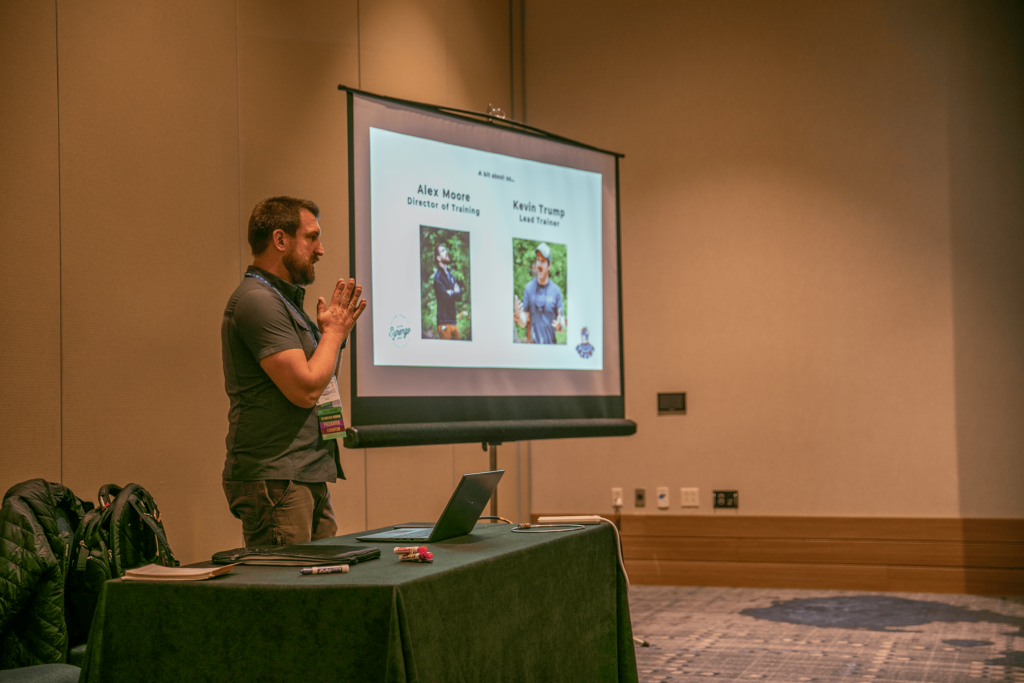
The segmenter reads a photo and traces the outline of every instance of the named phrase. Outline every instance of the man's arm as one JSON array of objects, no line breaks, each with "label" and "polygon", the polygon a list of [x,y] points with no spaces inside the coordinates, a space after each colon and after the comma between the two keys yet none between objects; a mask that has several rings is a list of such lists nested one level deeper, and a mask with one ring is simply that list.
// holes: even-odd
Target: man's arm
[{"label": "man's arm", "polygon": [[447,289],[440,280],[439,276],[434,276],[434,285],[435,295],[439,301],[443,298],[447,300],[457,301],[461,299],[462,291],[458,283],[452,275],[451,278],[453,285],[453,289]]},{"label": "man's arm", "polygon": [[439,277],[435,274],[433,278],[433,286],[438,305],[440,305],[442,301],[446,300],[450,298],[450,293],[440,281]]},{"label": "man's arm", "polygon": [[556,306],[556,316],[551,326],[557,331],[562,331],[566,323],[564,316],[564,301],[560,290],[559,288]]},{"label": "man's arm", "polygon": [[340,373],[342,365],[343,355],[343,348],[339,350],[333,373],[336,377]]},{"label": "man's arm", "polygon": [[343,280],[338,281],[329,306],[321,296],[317,304],[317,322],[322,334],[321,340],[313,354],[307,361],[302,349],[290,349],[269,355],[260,361],[261,366],[275,384],[292,403],[303,408],[313,408],[333,375],[338,362],[338,356],[342,342],[346,339],[366,306],[366,301],[360,298],[362,289],[351,278],[347,283]]},{"label": "man's arm", "polygon": [[514,296],[514,319],[517,325],[522,328],[528,328],[530,317],[530,313],[523,311],[523,304],[517,296]]},{"label": "man's arm", "polygon": [[559,332],[563,331],[566,323],[562,310],[560,309],[556,317],[551,324],[552,328]]}]

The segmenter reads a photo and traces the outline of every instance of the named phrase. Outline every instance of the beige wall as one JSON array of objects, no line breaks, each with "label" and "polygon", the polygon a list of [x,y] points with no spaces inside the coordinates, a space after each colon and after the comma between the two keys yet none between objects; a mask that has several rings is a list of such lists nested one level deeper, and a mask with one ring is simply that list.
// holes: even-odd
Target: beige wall
[{"label": "beige wall", "polygon": [[[308,289],[307,309],[313,312],[316,296],[328,297],[336,277],[348,276],[348,200],[346,99],[336,88],[340,84],[392,96],[481,111],[490,103],[505,107],[510,97],[508,70],[508,11],[503,2],[442,1],[350,3],[324,1],[285,5],[270,1],[238,4],[239,124],[241,144],[239,230],[243,269],[249,263],[244,227],[253,204],[265,196],[282,193],[314,198],[321,208],[325,255],[319,267],[320,279]],[[437,447],[344,451],[341,459],[348,479],[331,487],[341,533],[406,521],[429,521],[439,515],[461,473],[486,469],[487,457],[478,447]],[[349,392],[347,357],[343,364],[342,395],[347,404]]]},{"label": "beige wall", "polygon": [[219,493],[217,445],[222,442],[227,401],[223,394],[217,333],[226,293],[238,282],[238,154],[234,2],[197,0],[170,8],[160,3],[59,3],[58,42],[60,72],[63,394],[63,483],[90,500],[103,483],[140,483],[153,493],[167,522],[171,546],[185,559],[195,559],[198,548],[231,546],[235,540],[216,501]]},{"label": "beige wall", "polygon": [[[663,486],[700,486],[707,515],[711,488],[738,488],[744,513],[765,515],[1022,516],[1022,414],[1021,133],[1019,9],[1008,5],[941,4],[848,2],[597,4],[565,0],[526,7],[525,72],[516,72],[517,113],[526,101],[529,123],[627,154],[621,166],[627,413],[640,427],[633,438],[538,442],[522,449],[523,479],[516,480],[516,446],[500,447],[502,515],[529,514],[533,460],[532,510],[609,512],[609,487]],[[277,3],[253,0],[159,4],[109,0],[84,8],[75,3],[3,2],[0,83],[9,105],[0,112],[0,221],[8,248],[0,336],[0,490],[35,475],[62,482],[89,499],[101,483],[136,481],[151,489],[163,509],[172,546],[189,563],[240,542],[239,525],[228,513],[219,486],[226,421],[218,333],[223,305],[249,261],[243,227],[254,201],[275,192],[308,196],[320,203],[327,252],[310,303],[348,270],[344,83],[373,92],[463,108],[510,107],[509,3],[486,0]],[[343,531],[436,517],[459,474],[487,467],[487,453],[472,445],[344,452],[347,480],[332,487]],[[687,390],[690,413],[681,419],[655,416],[655,392]]]},{"label": "beige wall", "polygon": [[[325,256],[319,268],[321,279],[308,289],[307,310],[313,313],[317,296],[328,296],[333,282],[348,273],[347,131],[345,101],[337,89],[338,83],[355,83],[358,79],[357,3],[308,2],[287,6],[271,1],[239,3],[238,10],[239,119],[241,204],[239,208],[238,239],[242,272],[252,261],[246,238],[246,225],[251,209],[260,199],[280,193],[312,198],[320,205]],[[364,525],[364,458],[345,451],[342,464],[350,481],[332,489],[336,511],[343,533]]]},{"label": "beige wall", "polygon": [[[711,514],[712,489],[738,489],[744,515],[1024,516],[1022,333],[1020,6],[1008,4],[882,2],[749,2],[533,3],[527,11],[526,80],[529,123],[627,154],[621,165],[622,240],[627,416],[639,422],[638,434],[625,440],[535,443],[535,511],[610,511],[610,487],[671,487],[672,513],[679,514],[679,486],[701,488],[701,514]],[[656,392],[687,391],[688,416],[657,417]]]},{"label": "beige wall", "polygon": [[[220,363],[219,326],[224,304],[250,260],[243,228],[255,201],[278,192],[310,197],[321,204],[327,254],[308,301],[325,294],[333,278],[347,275],[347,161],[344,96],[336,89],[340,83],[446,105],[483,110],[489,102],[508,108],[508,4],[480,1],[362,3],[309,2],[284,4],[251,0],[179,3],[172,6],[111,0],[99,4],[4,2],[0,11],[5,36],[0,80],[7,103],[2,112],[2,224],[10,258],[2,274],[4,288],[0,396],[0,490],[34,476],[62,482],[88,500],[103,482],[138,482],[151,490],[161,506],[170,540],[179,558],[189,563],[240,543],[240,526],[227,511],[220,485],[227,406]],[[459,472],[485,468],[486,457],[477,446],[343,453],[348,480],[332,487],[343,531],[438,515]]]},{"label": "beige wall", "polygon": [[55,7],[27,0],[0,3],[0,28],[5,36],[0,43],[0,88],[5,104],[0,107],[0,228],[7,256],[1,272],[3,294],[0,298],[0,486],[4,491],[13,483],[38,476],[57,482],[61,477],[61,436],[60,329],[61,317],[57,84]]},{"label": "beige wall", "polygon": [[965,517],[1024,516],[1024,344],[1024,88],[1024,4],[983,2],[959,8],[950,40],[954,66],[951,70],[950,125],[951,192],[950,205],[953,251],[953,308],[955,316],[957,435],[961,512]]}]

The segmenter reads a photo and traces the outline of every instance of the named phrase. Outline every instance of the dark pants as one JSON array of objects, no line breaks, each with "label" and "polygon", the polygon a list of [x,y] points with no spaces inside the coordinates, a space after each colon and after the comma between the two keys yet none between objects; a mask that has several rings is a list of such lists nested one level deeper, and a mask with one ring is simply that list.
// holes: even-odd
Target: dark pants
[{"label": "dark pants", "polygon": [[223,486],[232,514],[242,521],[244,541],[246,547],[303,543],[324,538],[334,537],[338,530],[329,492],[326,483],[308,483],[284,480],[246,481],[234,481],[224,480]]}]

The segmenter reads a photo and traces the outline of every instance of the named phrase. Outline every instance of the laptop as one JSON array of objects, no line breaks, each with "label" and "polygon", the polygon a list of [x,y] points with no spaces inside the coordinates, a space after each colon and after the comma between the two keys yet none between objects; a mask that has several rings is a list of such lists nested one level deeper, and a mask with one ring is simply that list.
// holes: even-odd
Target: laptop
[{"label": "laptop", "polygon": [[383,532],[357,537],[358,541],[415,541],[429,543],[441,541],[470,533],[495,490],[505,470],[493,471],[463,475],[440,517],[434,525],[426,525],[414,528],[405,525]]}]

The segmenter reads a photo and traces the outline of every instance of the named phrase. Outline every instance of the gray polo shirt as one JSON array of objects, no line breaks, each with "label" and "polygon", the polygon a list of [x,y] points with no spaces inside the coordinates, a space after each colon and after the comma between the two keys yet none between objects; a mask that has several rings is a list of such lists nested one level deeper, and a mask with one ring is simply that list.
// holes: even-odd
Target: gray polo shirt
[{"label": "gray polo shirt", "polygon": [[337,454],[337,442],[322,440],[315,409],[297,406],[287,399],[259,364],[263,358],[283,350],[302,349],[308,360],[315,350],[313,337],[319,342],[320,334],[316,325],[303,310],[304,289],[252,265],[247,272],[257,274],[277,288],[295,307],[293,311],[272,288],[252,277],[245,277],[229,299],[222,322],[222,352],[226,390],[230,402],[226,460],[223,476],[225,480],[292,480],[310,483],[331,482],[344,477]]}]

